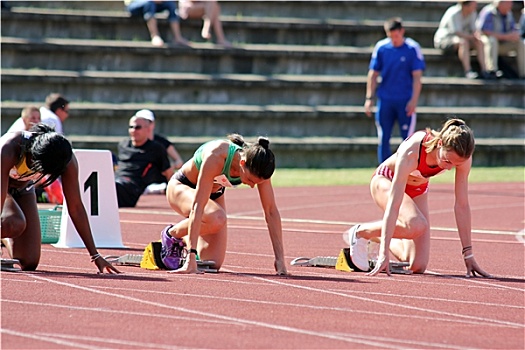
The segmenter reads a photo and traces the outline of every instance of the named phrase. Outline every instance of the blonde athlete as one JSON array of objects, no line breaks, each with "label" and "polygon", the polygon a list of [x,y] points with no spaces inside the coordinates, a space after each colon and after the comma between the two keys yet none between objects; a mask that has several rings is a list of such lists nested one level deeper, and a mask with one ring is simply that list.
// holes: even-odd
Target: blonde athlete
[{"label": "blonde athlete", "polygon": [[376,275],[383,270],[390,274],[388,261],[390,252],[400,261],[409,263],[409,269],[417,273],[423,273],[426,269],[429,260],[430,242],[430,231],[428,201],[428,188],[429,178],[449,169],[455,168],[455,201],[454,210],[460,240],[463,248],[462,252],[467,271],[467,276],[479,274],[485,277],[491,277],[478,266],[473,254],[471,238],[471,216],[468,198],[468,177],[472,163],[472,156],[475,145],[473,133],[463,120],[450,118],[439,132],[429,129],[415,133],[401,144],[396,152],[378,167],[371,181],[370,187],[372,196],[377,205],[384,211],[383,220],[355,225],[346,233],[350,247],[350,255],[353,263],[362,271],[369,271],[367,241],[380,236],[380,245],[377,263],[369,275]]}]

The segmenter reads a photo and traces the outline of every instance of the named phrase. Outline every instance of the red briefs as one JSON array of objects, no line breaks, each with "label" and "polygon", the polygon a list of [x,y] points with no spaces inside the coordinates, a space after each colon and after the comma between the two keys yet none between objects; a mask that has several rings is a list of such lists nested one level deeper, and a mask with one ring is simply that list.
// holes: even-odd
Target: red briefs
[{"label": "red briefs", "polygon": [[[405,192],[409,197],[414,198],[418,196],[427,192],[428,190],[428,182],[417,186],[407,184],[405,188]],[[392,180],[394,175],[393,171],[385,165],[381,164],[375,171],[373,176],[380,175],[385,177],[390,180]]]}]

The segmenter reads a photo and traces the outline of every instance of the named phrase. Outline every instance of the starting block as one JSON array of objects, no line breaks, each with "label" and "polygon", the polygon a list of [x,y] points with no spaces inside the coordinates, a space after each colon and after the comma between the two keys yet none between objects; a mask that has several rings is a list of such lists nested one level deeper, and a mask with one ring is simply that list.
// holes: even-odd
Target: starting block
[{"label": "starting block", "polygon": [[[115,265],[124,266],[130,266],[141,267],[141,263],[143,260],[143,255],[137,254],[126,254],[122,256],[110,256],[104,257],[107,261]],[[197,260],[197,265],[199,270],[204,272],[211,273],[218,273],[218,270],[212,267],[215,265],[215,261],[209,260]]]},{"label": "starting block", "polygon": [[[19,259],[1,259],[1,271],[16,272],[21,271]],[[14,266],[17,265],[18,265],[18,267]]]},{"label": "starting block", "polygon": [[[320,267],[329,268],[335,268],[336,270],[348,272],[369,272],[375,267],[376,261],[372,260],[369,260],[369,271],[362,271],[354,265],[350,257],[349,248],[342,248],[338,257],[321,256],[312,258],[301,257],[294,259],[291,263],[292,266]],[[390,272],[396,274],[412,274],[411,270],[405,268],[409,266],[408,262],[389,261]]]}]

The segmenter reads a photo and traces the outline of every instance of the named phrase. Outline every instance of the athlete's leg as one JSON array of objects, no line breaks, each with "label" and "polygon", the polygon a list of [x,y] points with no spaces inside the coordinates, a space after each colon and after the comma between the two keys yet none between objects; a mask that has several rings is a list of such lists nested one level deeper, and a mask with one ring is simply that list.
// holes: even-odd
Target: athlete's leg
[{"label": "athlete's leg", "polygon": [[[428,221],[414,200],[405,194],[401,205],[393,237],[403,239],[414,239],[423,235],[428,231]],[[384,212],[387,204],[390,190],[392,183],[387,177],[375,175],[371,181],[370,188],[372,196],[375,202]],[[360,224],[357,233],[357,238],[373,239],[381,236],[382,220]],[[399,247],[399,243],[393,238],[390,248],[395,257],[405,262],[405,250]]]},{"label": "athlete's leg", "polygon": [[385,160],[391,155],[390,142],[391,135],[393,127],[395,120],[395,116],[393,113],[391,103],[388,101],[378,99],[376,112],[375,119],[378,136],[378,162],[381,163]]},{"label": "athlete's leg", "polygon": [[[199,238],[197,250],[198,250],[200,258],[203,260],[212,260],[216,262],[214,268],[219,269],[222,265],[224,261],[226,251],[227,241],[227,224],[225,224],[217,231],[210,234],[202,234]],[[226,207],[224,195],[215,200],[226,212]]]},{"label": "athlete's leg", "polygon": [[[12,238],[12,244],[8,249],[13,259],[18,259],[23,270],[35,270],[39,263],[41,252],[41,231],[35,192],[34,188],[28,191],[23,190],[20,195],[16,195],[16,200],[8,194],[2,215],[2,237],[8,237]],[[15,225],[9,222],[9,217],[10,213],[16,216],[15,220],[19,223]],[[4,232],[4,222],[8,223],[5,228],[9,227],[9,231]],[[20,218],[23,218],[25,225],[20,225]]]},{"label": "athlete's leg", "polygon": [[[216,264],[215,268],[219,268],[222,264],[224,260],[226,250],[227,232],[227,219],[224,196],[222,196],[214,200],[208,200],[204,210],[199,238],[197,248],[199,255],[202,260],[214,260]],[[168,183],[167,192],[167,196],[169,204],[176,212],[185,217],[184,219],[172,227],[169,232],[173,237],[187,239],[189,220],[188,218],[190,213],[196,190],[181,183],[173,179]]]},{"label": "athlete's leg", "polygon": [[[172,179],[168,182],[167,191],[167,198],[170,205],[176,212],[186,218],[172,227],[169,233],[174,237],[181,238],[188,234],[188,219],[196,192],[196,190],[188,186],[181,183],[177,179]],[[216,233],[226,225],[226,213],[224,208],[219,203],[219,201],[208,200],[203,213],[200,235]]]},{"label": "athlete's leg", "polygon": [[[422,273],[425,271],[428,264],[430,251],[430,225],[427,225],[426,230],[420,235],[411,239],[394,240],[392,243],[397,244],[396,248],[391,244],[389,249],[393,250],[396,249],[400,261],[406,261],[410,263],[409,268],[416,273]],[[429,215],[427,193],[413,198],[413,200],[420,212],[426,219],[427,223],[429,223]]]},{"label": "athlete's leg", "polygon": [[7,194],[2,211],[1,218],[1,238],[13,238],[19,236],[25,230],[26,226],[26,219],[24,214],[22,210],[18,204],[13,198],[10,194]]}]

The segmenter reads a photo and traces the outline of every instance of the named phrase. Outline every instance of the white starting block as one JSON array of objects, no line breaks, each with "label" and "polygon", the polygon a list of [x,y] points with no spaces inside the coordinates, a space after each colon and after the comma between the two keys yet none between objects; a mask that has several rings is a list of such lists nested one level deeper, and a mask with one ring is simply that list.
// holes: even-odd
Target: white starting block
[{"label": "white starting block", "polygon": [[[99,248],[126,248],[122,242],[121,230],[119,216],[111,152],[107,150],[90,150],[76,149],[72,151],[78,160],[79,174],[79,183],[82,201],[87,213],[95,245]],[[67,202],[65,198],[61,217],[60,236],[58,241],[54,246],[60,248],[81,248],[85,246],[73,224],[68,211]]]},{"label": "white starting block", "polygon": [[[374,267],[377,261],[369,260],[370,269],[367,271],[362,271],[353,264],[349,254],[349,248],[343,248],[340,252],[339,256],[320,256],[312,258],[300,257],[292,260],[291,265],[294,266],[317,267],[332,268],[336,268],[336,270],[348,272],[370,272]],[[389,264],[390,272],[394,274],[412,274],[411,270],[406,269],[410,264],[406,262],[390,261]]]}]

